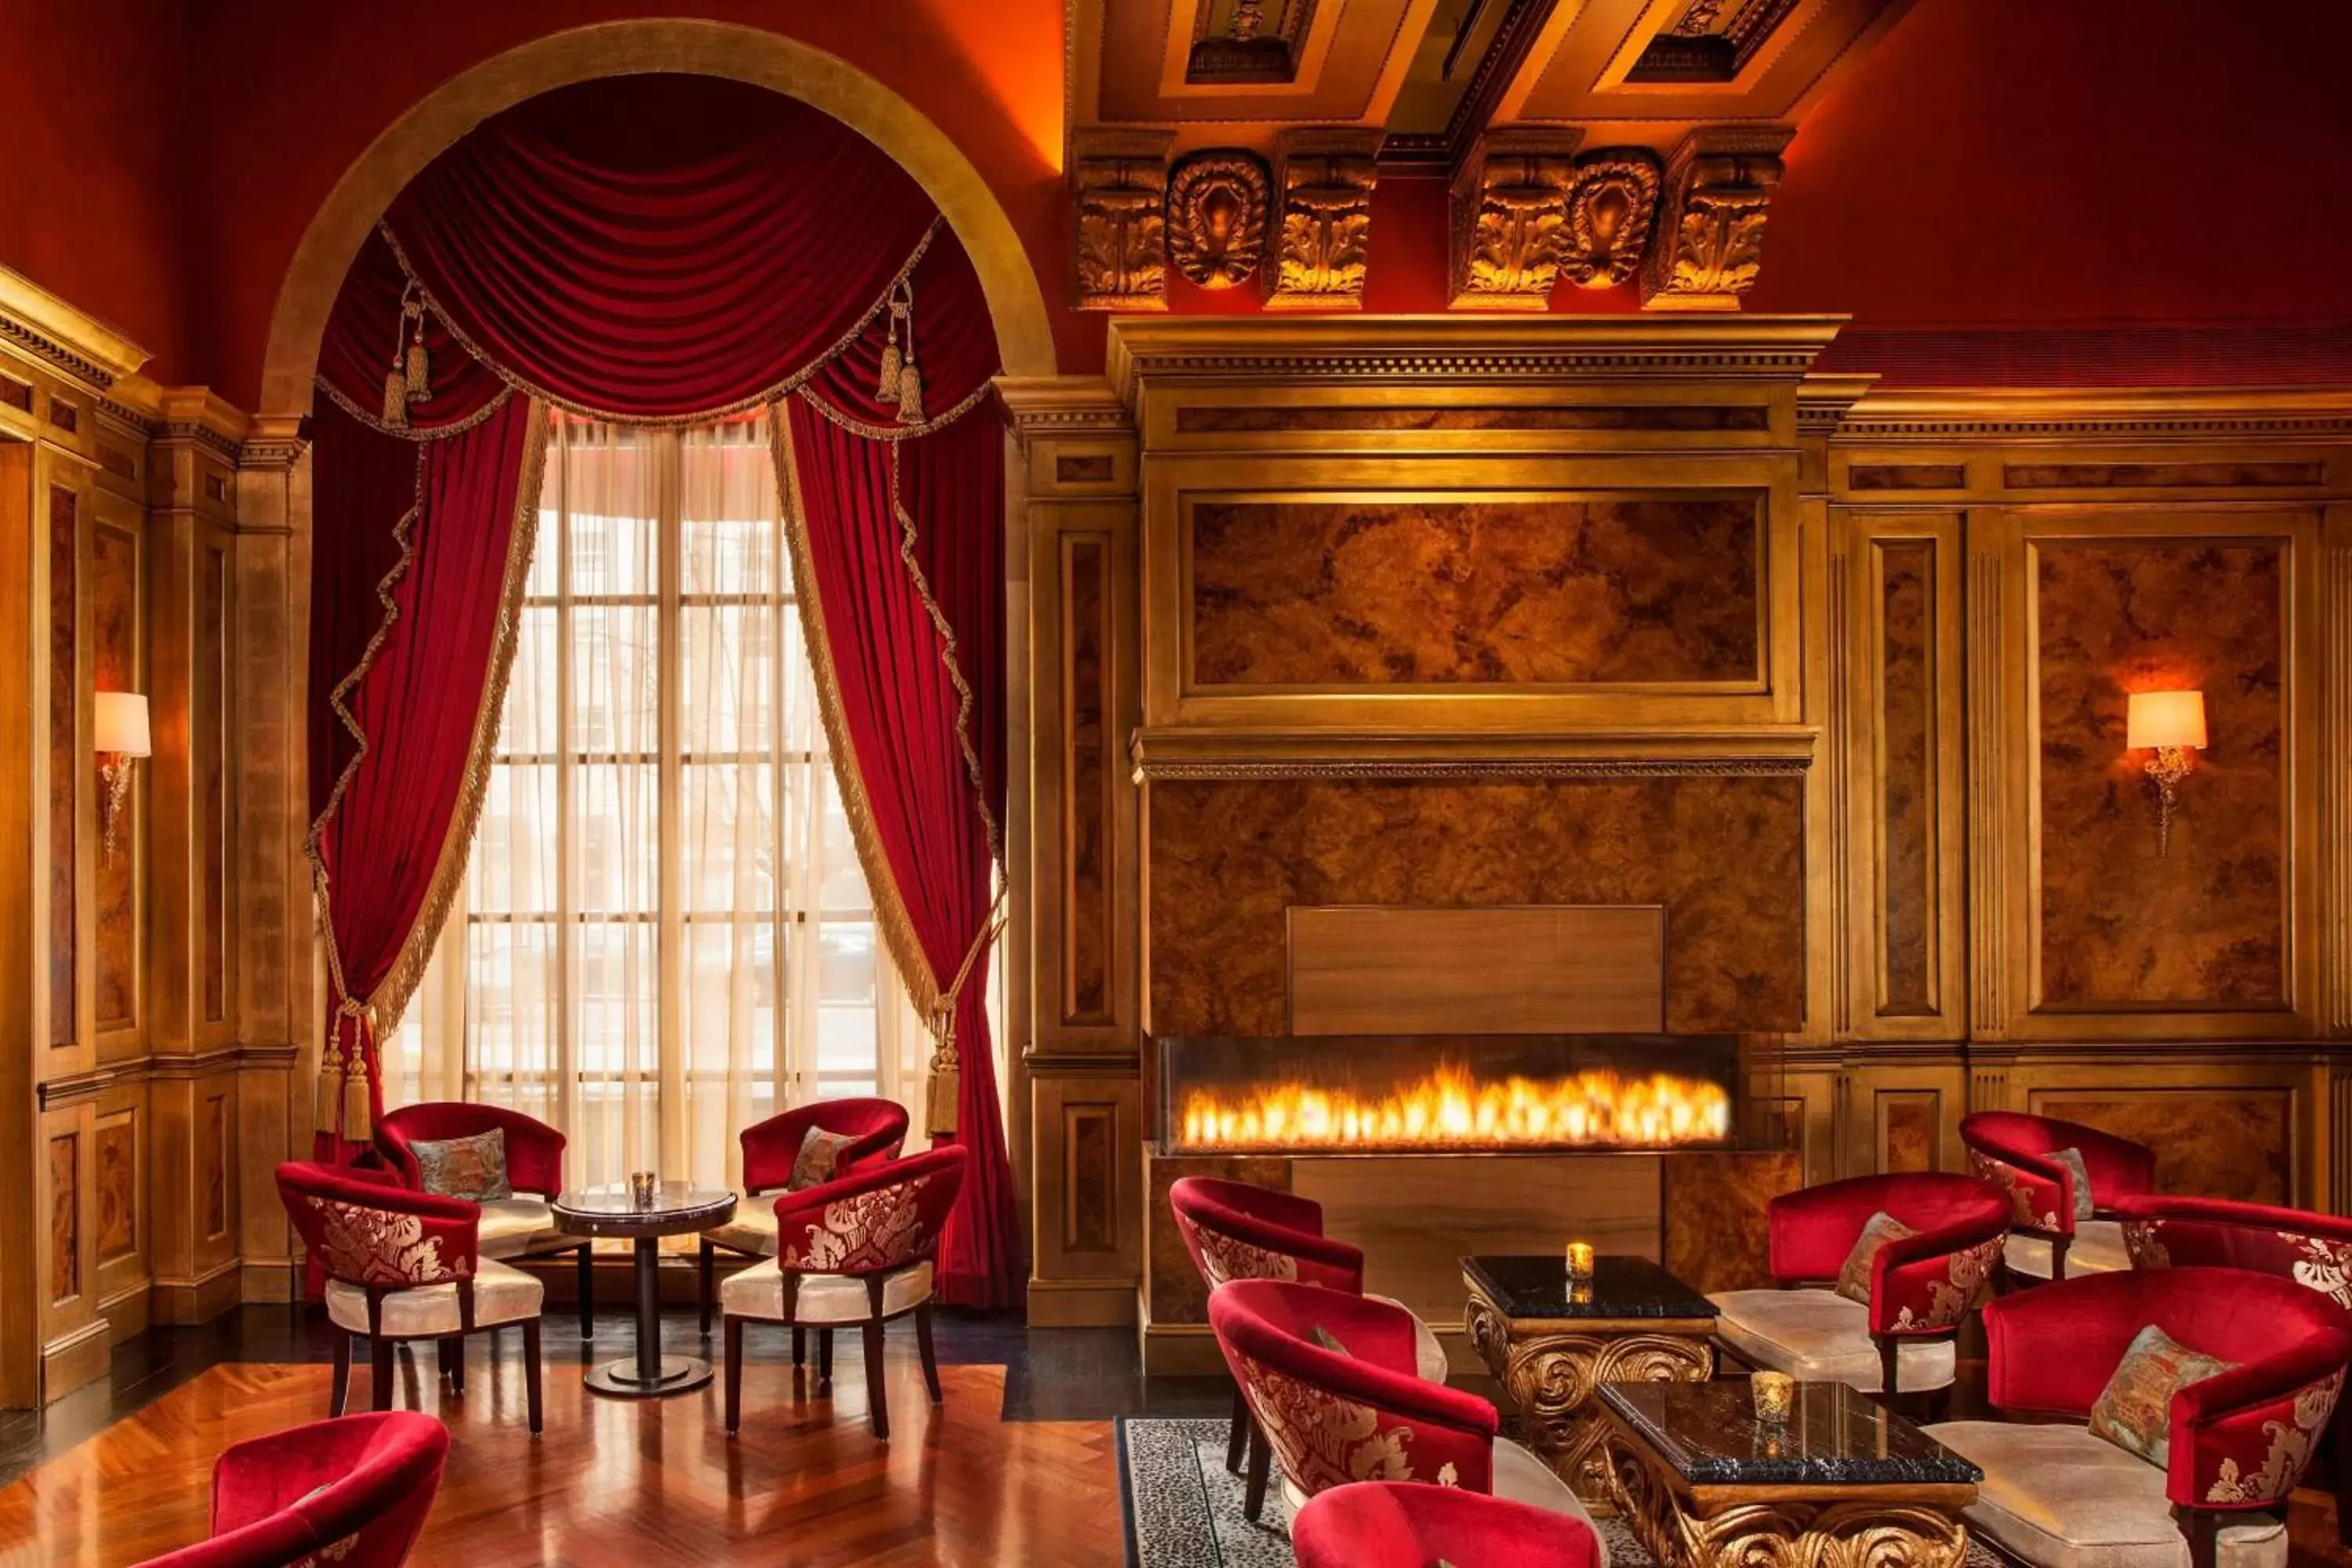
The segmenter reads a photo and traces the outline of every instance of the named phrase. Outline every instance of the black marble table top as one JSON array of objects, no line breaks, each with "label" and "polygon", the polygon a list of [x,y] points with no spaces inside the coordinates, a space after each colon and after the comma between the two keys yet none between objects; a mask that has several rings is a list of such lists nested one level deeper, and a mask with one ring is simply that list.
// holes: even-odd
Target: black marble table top
[{"label": "black marble table top", "polygon": [[1564,1251],[1549,1255],[1467,1256],[1460,1260],[1465,1276],[1508,1318],[1517,1320],[1637,1319],[1667,1320],[1716,1319],[1717,1307],[1657,1264],[1638,1257],[1603,1254],[1595,1258],[1592,1281],[1572,1287],[1567,1277]]},{"label": "black marble table top", "polygon": [[1687,1483],[1693,1485],[1971,1485],[1982,1479],[1978,1467],[1920,1432],[1914,1425],[1842,1383],[1799,1383],[1787,1422],[1767,1426],[1755,1418],[1748,1379],[1737,1377],[1705,1383],[1601,1384],[1596,1395]]}]

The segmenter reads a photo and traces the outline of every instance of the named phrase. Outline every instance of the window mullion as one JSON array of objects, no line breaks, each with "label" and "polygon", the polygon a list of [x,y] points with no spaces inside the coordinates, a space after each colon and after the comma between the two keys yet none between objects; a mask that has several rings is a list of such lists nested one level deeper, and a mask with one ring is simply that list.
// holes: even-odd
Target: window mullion
[{"label": "window mullion", "polygon": [[657,1041],[660,1087],[658,1169],[665,1176],[684,1177],[692,1173],[684,1055],[685,944],[682,799],[682,725],[680,596],[682,583],[682,440],[677,430],[665,430],[654,438],[660,458],[655,468],[657,552],[656,663],[658,700]]}]

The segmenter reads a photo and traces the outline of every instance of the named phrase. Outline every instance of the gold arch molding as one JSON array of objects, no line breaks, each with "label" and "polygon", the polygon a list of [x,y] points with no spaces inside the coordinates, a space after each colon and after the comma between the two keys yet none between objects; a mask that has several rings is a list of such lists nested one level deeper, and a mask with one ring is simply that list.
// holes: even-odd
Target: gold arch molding
[{"label": "gold arch molding", "polygon": [[855,129],[900,164],[930,196],[972,259],[991,314],[1005,374],[1050,377],[1056,369],[1044,294],[1013,226],[978,170],[929,118],[896,92],[837,56],[763,29],[694,18],[611,21],[552,34],[483,61],[436,89],[382,132],[340,179],[309,225],[289,267],[271,320],[258,413],[267,417],[307,414],[324,328],[345,272],[373,225],[400,192],[434,157],[485,119],[551,89],[609,76],[663,72],[719,77],[761,86],[809,103]]}]

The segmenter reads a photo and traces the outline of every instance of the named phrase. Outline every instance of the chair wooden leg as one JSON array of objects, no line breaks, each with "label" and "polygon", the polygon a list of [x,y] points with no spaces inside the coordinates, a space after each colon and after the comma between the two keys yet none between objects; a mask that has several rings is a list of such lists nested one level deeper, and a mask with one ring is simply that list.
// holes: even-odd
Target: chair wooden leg
[{"label": "chair wooden leg", "polygon": [[370,1341],[372,1362],[371,1408],[375,1411],[385,1411],[392,1408],[392,1389],[394,1371],[394,1347],[391,1340],[373,1337]]},{"label": "chair wooden leg", "polygon": [[1267,1487],[1270,1466],[1270,1446],[1253,1423],[1250,1428],[1244,1516],[1252,1523],[1259,1522]]},{"label": "chair wooden leg", "polygon": [[871,1430],[877,1439],[887,1439],[889,1433],[884,1360],[883,1321],[877,1316],[868,1319],[861,1327]]},{"label": "chair wooden leg", "polygon": [[533,1317],[524,1321],[522,1327],[528,1423],[530,1432],[537,1436],[542,1429],[542,1402],[541,1338],[541,1322],[539,1318]]},{"label": "chair wooden leg", "polygon": [[796,1373],[804,1366],[806,1360],[806,1335],[804,1328],[796,1324],[792,1330],[793,1363]]},{"label": "chair wooden leg", "polygon": [[724,1316],[724,1405],[725,1428],[731,1435],[740,1429],[743,1352],[744,1319],[731,1315]]},{"label": "chair wooden leg", "polygon": [[437,1370],[448,1381],[453,1394],[463,1394],[465,1385],[465,1343],[463,1336],[436,1341]]},{"label": "chair wooden leg", "polygon": [[933,1334],[932,1304],[927,1300],[918,1306],[915,1316],[919,1352],[926,1384],[932,1403],[936,1405],[943,1403],[943,1394],[939,1373]]},{"label": "chair wooden leg", "polygon": [[1234,1391],[1226,1458],[1226,1468],[1230,1474],[1240,1476],[1247,1450],[1251,1419],[1244,1394],[1237,1383]]},{"label": "chair wooden leg", "polygon": [[816,1391],[820,1394],[830,1394],[833,1377],[833,1331],[829,1328],[817,1329],[816,1363]]},{"label": "chair wooden leg", "polygon": [[714,1290],[715,1263],[715,1245],[706,1235],[699,1242],[698,1273],[700,1305],[699,1334],[708,1339],[711,1331]]},{"label": "chair wooden leg", "polygon": [[1899,1392],[1899,1342],[1894,1336],[1875,1336],[1881,1368],[1881,1394],[1891,1402]]},{"label": "chair wooden leg", "polygon": [[2190,1568],[2216,1568],[2220,1516],[2211,1510],[2175,1508],[2175,1516],[2189,1546]]},{"label": "chair wooden leg", "polygon": [[2072,1238],[2063,1235],[2057,1235],[2052,1239],[2052,1282],[2063,1281],[2066,1277],[2065,1263]]},{"label": "chair wooden leg", "polygon": [[576,1252],[577,1292],[580,1331],[583,1340],[593,1338],[593,1247],[584,1241]]},{"label": "chair wooden leg", "polygon": [[2339,1399],[2334,1416],[2333,1432],[2334,1493],[2336,1498],[2337,1539],[2340,1545],[2352,1548],[2352,1403]]},{"label": "chair wooden leg", "polygon": [[333,1364],[330,1410],[331,1417],[343,1415],[348,1395],[352,1363],[352,1349],[351,1335],[336,1328],[332,1332],[333,1347]]}]

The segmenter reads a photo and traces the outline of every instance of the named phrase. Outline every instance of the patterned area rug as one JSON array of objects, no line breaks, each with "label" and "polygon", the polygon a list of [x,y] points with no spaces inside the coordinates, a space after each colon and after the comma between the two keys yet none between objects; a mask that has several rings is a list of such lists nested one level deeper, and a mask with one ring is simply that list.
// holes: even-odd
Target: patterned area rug
[{"label": "patterned area rug", "polygon": [[[1288,1511],[1281,1498],[1278,1478],[1270,1486],[1260,1521],[1254,1525],[1244,1517],[1244,1482],[1223,1468],[1228,1426],[1223,1418],[1120,1417],[1118,1424],[1122,1501],[1130,1568],[1296,1568],[1288,1536]],[[1612,1568],[1655,1568],[1652,1558],[1625,1524],[1612,1518],[1597,1521]],[[2005,1559],[1972,1536],[1967,1568],[2005,1568]]]}]

